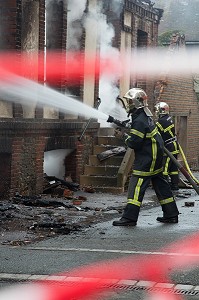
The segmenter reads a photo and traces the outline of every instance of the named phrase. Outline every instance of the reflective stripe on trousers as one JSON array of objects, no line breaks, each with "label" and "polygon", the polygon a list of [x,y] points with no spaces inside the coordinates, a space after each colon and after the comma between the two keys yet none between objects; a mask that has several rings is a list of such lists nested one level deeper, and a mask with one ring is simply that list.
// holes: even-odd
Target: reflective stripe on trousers
[{"label": "reflective stripe on trousers", "polygon": [[127,205],[124,210],[123,217],[132,220],[137,221],[139,214],[140,209],[142,202],[144,196],[147,188],[151,182],[160,204],[162,208],[163,214],[166,217],[170,217],[177,216],[179,213],[169,185],[161,172],[155,176],[141,177],[132,175],[129,182],[128,193],[128,198]]}]

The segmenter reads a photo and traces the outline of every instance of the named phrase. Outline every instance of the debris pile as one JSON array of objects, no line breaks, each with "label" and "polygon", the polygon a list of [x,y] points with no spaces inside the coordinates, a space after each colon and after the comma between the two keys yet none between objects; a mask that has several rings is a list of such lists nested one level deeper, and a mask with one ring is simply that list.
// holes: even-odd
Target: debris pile
[{"label": "debris pile", "polygon": [[[95,193],[94,189],[91,187],[86,187],[81,191],[80,189],[76,192],[62,186],[62,183],[57,180],[56,185],[52,184],[48,190],[52,192],[40,195],[28,196],[21,195],[17,192],[11,200],[2,200],[0,203],[0,244],[15,246],[19,246],[28,244],[48,238],[57,235],[63,235],[78,232],[102,220],[107,219],[111,216],[107,212],[111,209],[104,203],[100,205],[98,201],[88,201],[87,197],[89,197],[88,193]],[[63,193],[53,193],[53,190],[61,187]],[[69,185],[73,189],[78,186]],[[117,215],[118,212],[115,207],[115,212]],[[82,194],[85,192],[86,195]]]},{"label": "debris pile", "polygon": [[79,189],[79,184],[71,181],[67,181],[56,177],[54,176],[49,176],[45,174],[44,177],[44,184],[43,193],[46,194],[52,194],[56,196],[62,197],[63,196],[70,196],[74,194],[71,192],[78,191]]}]

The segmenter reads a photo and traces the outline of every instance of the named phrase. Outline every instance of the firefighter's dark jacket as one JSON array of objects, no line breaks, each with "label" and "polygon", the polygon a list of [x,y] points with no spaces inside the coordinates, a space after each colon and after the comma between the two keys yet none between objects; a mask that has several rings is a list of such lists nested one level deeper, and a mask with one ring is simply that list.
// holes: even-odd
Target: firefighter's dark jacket
[{"label": "firefighter's dark jacket", "polygon": [[161,135],[164,141],[165,147],[173,154],[177,154],[179,153],[179,149],[176,136],[174,123],[173,122],[172,117],[168,114],[164,115],[162,115],[158,120],[156,124]]},{"label": "firefighter's dark jacket", "polygon": [[139,108],[136,113],[132,114],[132,120],[131,127],[129,135],[126,135],[125,140],[126,145],[130,148],[134,149],[135,156],[133,168],[133,174],[139,176],[152,176],[162,172],[162,164],[164,149],[164,143],[162,138],[159,132],[157,127],[156,127],[152,118],[147,116],[142,108]]}]

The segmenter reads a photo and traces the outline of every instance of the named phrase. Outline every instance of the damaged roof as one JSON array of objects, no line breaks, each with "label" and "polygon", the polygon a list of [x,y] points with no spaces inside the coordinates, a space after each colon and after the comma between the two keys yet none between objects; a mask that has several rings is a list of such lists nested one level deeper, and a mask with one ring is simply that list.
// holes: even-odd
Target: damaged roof
[{"label": "damaged roof", "polygon": [[150,0],[126,0],[125,3],[128,7],[128,2],[130,2],[145,9],[146,10],[151,12],[157,15],[159,20],[160,20],[163,14],[164,10],[159,8],[154,7],[155,4],[156,3]]}]

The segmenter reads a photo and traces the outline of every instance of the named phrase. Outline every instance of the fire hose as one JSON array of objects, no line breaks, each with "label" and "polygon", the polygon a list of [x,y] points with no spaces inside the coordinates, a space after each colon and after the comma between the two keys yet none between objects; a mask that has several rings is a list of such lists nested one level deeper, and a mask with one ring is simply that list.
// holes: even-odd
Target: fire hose
[{"label": "fire hose", "polygon": [[[180,145],[179,144],[180,149],[180,153],[181,153],[186,166],[188,170],[188,172],[173,155],[173,154],[168,151],[166,147],[164,147],[164,151],[167,155],[173,162],[177,167],[181,173],[182,173],[192,186],[199,196],[199,186],[197,185],[198,181],[193,175],[191,172],[190,167],[189,169],[188,164],[183,151]],[[129,123],[128,125],[129,120],[123,121],[118,120],[111,116],[109,116],[107,120],[107,122],[116,124],[117,126],[125,128],[129,128]]]},{"label": "fire hose", "polygon": [[164,147],[164,151],[173,162],[178,168],[179,170],[185,177],[193,187],[194,189],[197,193],[199,196],[199,188],[198,186],[187,170],[183,167],[175,157]]},{"label": "fire hose", "polygon": [[183,159],[183,161],[185,165],[188,172],[194,181],[198,184],[199,184],[199,181],[197,179],[192,173],[189,166],[186,158],[182,148],[180,145],[181,144],[178,144],[180,153]]}]

